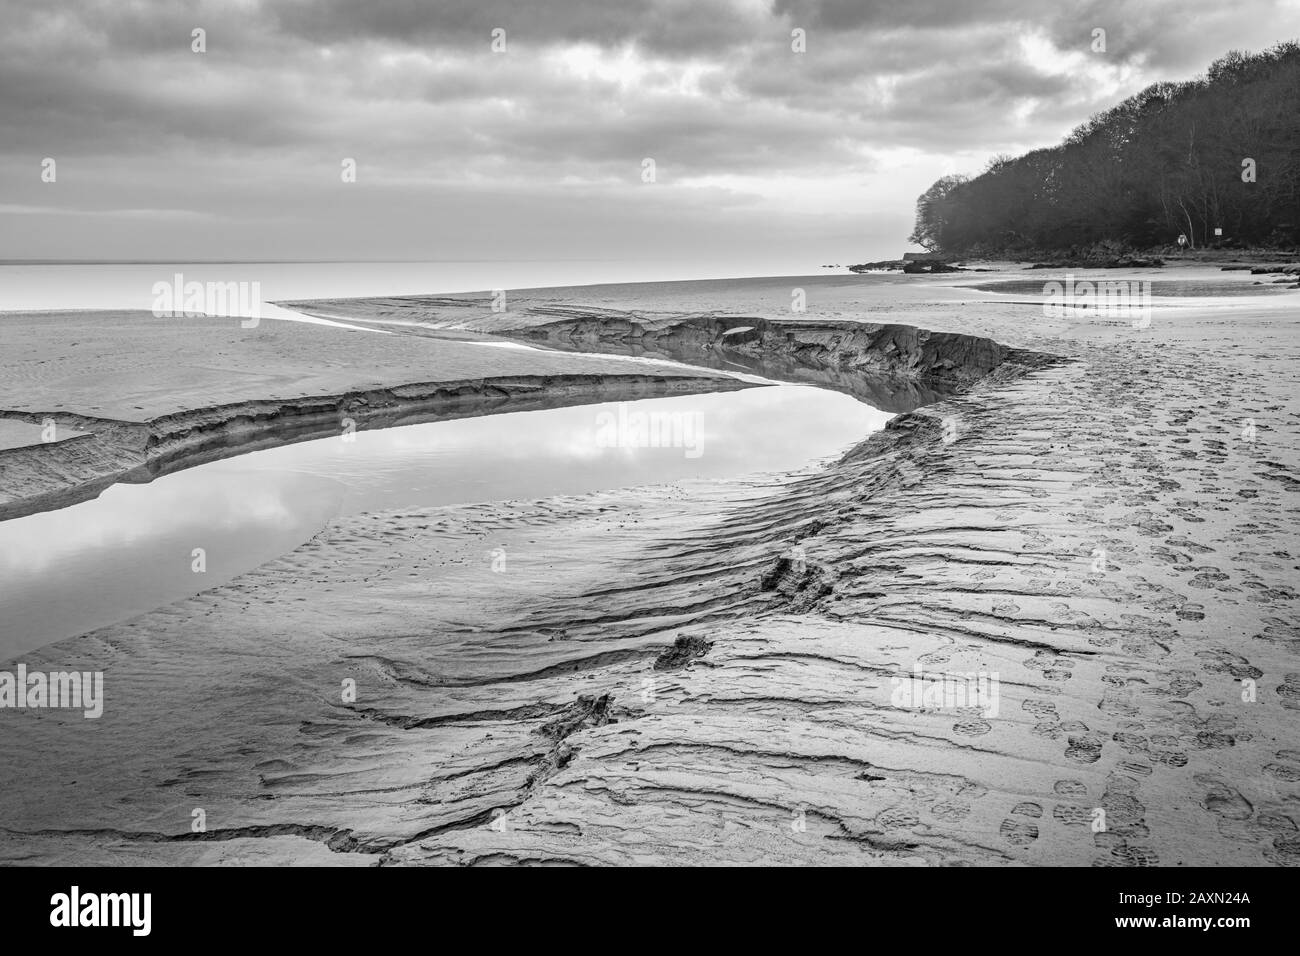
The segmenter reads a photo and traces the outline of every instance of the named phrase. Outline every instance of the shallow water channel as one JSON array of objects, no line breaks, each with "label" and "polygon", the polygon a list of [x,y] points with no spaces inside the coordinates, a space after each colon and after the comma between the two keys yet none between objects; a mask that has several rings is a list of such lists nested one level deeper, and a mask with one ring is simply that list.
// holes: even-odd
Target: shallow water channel
[{"label": "shallow water channel", "polygon": [[296,548],[338,515],[488,501],[523,500],[700,479],[722,479],[797,471],[843,452],[885,424],[891,416],[839,392],[803,385],[777,384],[745,390],[519,412],[396,427],[287,444],[193,467],[141,484],[116,484],[96,498],[61,509],[0,522],[0,660],[140,614],[215,586]]}]

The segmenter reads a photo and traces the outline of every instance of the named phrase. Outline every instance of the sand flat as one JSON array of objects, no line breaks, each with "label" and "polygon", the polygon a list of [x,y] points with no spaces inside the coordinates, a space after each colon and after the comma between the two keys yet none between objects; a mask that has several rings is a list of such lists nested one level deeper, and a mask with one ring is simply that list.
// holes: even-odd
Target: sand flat
[{"label": "sand flat", "polygon": [[[626,372],[626,366],[611,359],[487,348],[456,338],[425,338],[361,332],[320,325],[265,319],[255,328],[244,329],[237,318],[159,318],[146,311],[0,313],[0,412],[55,412],[141,424],[162,415],[247,401],[341,394],[368,388],[522,375],[594,375]],[[698,374],[665,367],[663,375]]]}]

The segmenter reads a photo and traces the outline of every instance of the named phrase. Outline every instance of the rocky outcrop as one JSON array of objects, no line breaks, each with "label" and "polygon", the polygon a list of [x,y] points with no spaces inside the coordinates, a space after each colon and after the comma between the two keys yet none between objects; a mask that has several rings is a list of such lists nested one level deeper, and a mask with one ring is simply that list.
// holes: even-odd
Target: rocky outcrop
[{"label": "rocky outcrop", "polygon": [[950,258],[938,253],[905,253],[901,260],[884,260],[849,266],[850,271],[857,273],[876,271],[900,271],[906,274],[927,274],[966,271],[961,266],[953,264]]}]

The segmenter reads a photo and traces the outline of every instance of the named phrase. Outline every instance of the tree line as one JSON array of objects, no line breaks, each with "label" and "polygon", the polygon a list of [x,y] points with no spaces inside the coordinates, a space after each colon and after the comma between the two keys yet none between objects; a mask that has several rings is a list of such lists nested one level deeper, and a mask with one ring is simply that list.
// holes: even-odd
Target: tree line
[{"label": "tree line", "polygon": [[1157,83],[1076,128],[1061,144],[1016,157],[998,156],[977,177],[944,176],[919,197],[912,242],[932,251],[965,256],[1077,250],[1099,245],[1142,249],[1169,245],[1185,234],[1192,249],[1218,245],[1289,247],[1300,245],[1300,42],[1287,41],[1256,55],[1233,51],[1213,63],[1205,75],[1183,83]]}]

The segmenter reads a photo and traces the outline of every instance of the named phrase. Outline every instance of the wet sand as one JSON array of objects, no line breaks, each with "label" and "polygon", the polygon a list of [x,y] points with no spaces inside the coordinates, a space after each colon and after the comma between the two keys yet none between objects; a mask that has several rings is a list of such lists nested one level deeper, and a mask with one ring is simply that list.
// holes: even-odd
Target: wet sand
[{"label": "wet sand", "polygon": [[[593,316],[616,321],[725,315],[787,321],[886,321],[989,339],[1051,361],[1004,361],[813,475],[344,518],[300,549],[221,588],[25,658],[29,667],[104,669],[108,702],[100,721],[52,712],[3,712],[0,859],[25,862],[644,863],[1159,865],[1292,865],[1300,860],[1300,623],[1297,619],[1300,299],[1271,294],[1157,305],[1148,328],[1095,317],[1048,317],[1031,297],[963,289],[966,277],[806,278],[809,314],[789,316],[790,281],[566,290],[514,296],[506,317],[445,299],[328,306],[372,321],[396,310],[422,334],[447,326],[498,331]],[[997,672],[999,712],[894,706],[894,682],[919,666],[942,673]],[[1211,270],[1181,267],[1160,277],[1206,280]],[[194,809],[206,811],[207,832],[190,832]],[[356,680],[355,702],[339,693],[346,679]]]}]

